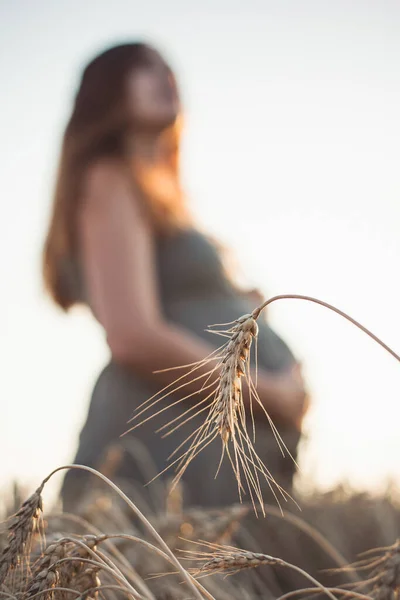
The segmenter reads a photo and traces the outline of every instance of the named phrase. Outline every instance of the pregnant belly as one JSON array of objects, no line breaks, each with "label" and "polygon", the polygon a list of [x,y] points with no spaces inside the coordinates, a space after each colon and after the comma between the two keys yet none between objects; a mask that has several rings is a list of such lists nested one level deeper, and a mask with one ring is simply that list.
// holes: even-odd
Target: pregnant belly
[{"label": "pregnant belly", "polygon": [[[195,299],[175,301],[164,307],[166,318],[188,329],[208,342],[214,347],[224,344],[225,338],[210,333],[206,331],[209,326],[218,323],[228,323],[251,311],[255,308],[247,299],[241,296],[234,296],[230,297],[219,297],[208,299]],[[275,372],[285,369],[293,362],[294,358],[286,343],[277,335],[265,321],[262,314],[258,321],[259,331],[257,349],[259,365],[267,370]],[[254,347],[252,356],[254,360]]]}]

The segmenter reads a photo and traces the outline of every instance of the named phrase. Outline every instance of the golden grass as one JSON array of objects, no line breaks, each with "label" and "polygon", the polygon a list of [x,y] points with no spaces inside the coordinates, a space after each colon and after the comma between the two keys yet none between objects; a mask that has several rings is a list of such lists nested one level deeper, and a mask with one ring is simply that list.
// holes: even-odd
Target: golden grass
[{"label": "golden grass", "polygon": [[[326,302],[309,296],[289,294],[272,297],[254,309],[251,314],[246,314],[231,323],[210,326],[210,331],[229,340],[209,356],[197,363],[176,368],[191,369],[139,406],[130,422],[134,423],[126,434],[172,407],[191,399],[191,406],[174,419],[168,422],[157,431],[166,431],[168,436],[200,414],[205,414],[204,421],[182,441],[168,459],[174,459],[161,474],[174,466],[176,473],[172,487],[176,486],[194,458],[219,437],[222,444],[221,457],[216,469],[216,476],[226,454],[231,465],[237,482],[240,502],[244,493],[248,492],[255,512],[259,508],[265,517],[261,480],[266,481],[278,504],[280,497],[286,500],[291,497],[275,480],[268,468],[257,453],[255,446],[256,433],[253,412],[253,402],[264,412],[281,452],[292,458],[271,418],[258,396],[256,386],[251,378],[250,351],[253,340],[257,340],[258,329],[257,320],[267,306],[276,301],[290,299],[312,302],[334,312],[361,330],[400,362],[400,356],[368,329],[346,313]],[[195,398],[198,392],[184,393],[185,387],[199,381],[199,392],[207,392],[200,401]],[[181,397],[161,408],[157,408],[159,403],[177,392]],[[243,396],[243,380],[247,386],[250,400],[247,411]],[[215,363],[208,372],[197,376],[197,371],[210,363]],[[248,430],[248,411],[252,424],[252,436]]]},{"label": "golden grass", "polygon": [[[400,535],[400,510],[394,498],[373,498],[367,495],[324,494],[311,500],[296,498],[303,508],[302,515],[288,513],[284,518],[276,507],[265,506],[266,519],[261,521],[255,517],[251,504],[211,510],[192,508],[179,512],[154,514],[149,522],[116,485],[91,469],[91,474],[101,478],[107,485],[101,494],[81,504],[86,515],[44,514],[44,525],[47,541],[44,545],[43,531],[29,527],[31,542],[20,554],[23,558],[9,566],[8,553],[2,553],[0,568],[9,568],[6,579],[0,587],[0,595],[5,598],[24,599],[66,600],[72,598],[112,599],[122,597],[148,600],[198,598],[229,600],[325,595],[333,598],[350,597],[377,600],[395,600],[400,592],[400,545],[395,541]],[[10,521],[0,540],[3,547],[7,542],[7,536],[27,525],[27,514],[36,514],[39,500],[36,491]],[[333,527],[341,537],[336,549],[325,536]],[[358,554],[372,542],[378,549],[354,562]],[[124,525],[124,531],[115,529],[117,523]]]},{"label": "golden grass", "polygon": [[[365,494],[344,499],[337,495],[298,499],[303,509],[303,518],[289,513],[286,520],[277,508],[265,505],[261,493],[260,477],[285,496],[257,454],[247,429],[247,416],[242,394],[242,380],[249,386],[251,412],[252,401],[261,404],[250,374],[250,348],[257,335],[257,319],[265,307],[273,301],[286,298],[309,300],[333,310],[360,328],[400,361],[400,357],[366,328],[341,311],[322,301],[304,296],[291,295],[272,298],[249,314],[241,317],[225,329],[213,331],[229,339],[220,349],[190,369],[190,375],[200,382],[203,391],[210,390],[203,400],[165,427],[175,430],[199,413],[205,412],[205,422],[181,444],[182,454],[171,463],[177,468],[175,487],[195,456],[218,437],[222,443],[221,462],[226,454],[237,479],[240,499],[245,487],[250,491],[251,504],[211,511],[192,509],[185,511],[178,501],[168,503],[166,512],[146,516],[119,487],[100,472],[85,466],[71,465],[54,470],[9,519],[0,538],[0,596],[14,600],[45,600],[134,598],[139,600],[174,599],[240,600],[262,598],[284,599],[301,595],[326,595],[332,600],[343,597],[378,600],[398,600],[400,592],[400,509],[392,497],[376,500]],[[80,469],[103,481],[107,490],[82,504],[82,512],[75,515],[46,515],[46,521],[42,523],[42,491],[48,480],[57,472],[66,468]],[[137,426],[168,408],[158,409],[157,404],[168,395],[185,387],[184,374],[176,383],[142,405],[136,413]],[[212,361],[216,363],[205,376],[196,377],[196,369]],[[267,519],[251,521],[256,502]],[[240,581],[218,577],[220,573],[230,574],[243,571]],[[369,548],[377,548],[357,560],[357,555]],[[190,561],[185,567],[180,560],[182,554]],[[216,576],[199,582],[204,574]],[[199,539],[206,551],[198,551]],[[215,382],[208,382],[216,372],[218,376]],[[258,567],[257,576],[253,576],[253,567]],[[190,394],[177,403],[194,395]]]}]

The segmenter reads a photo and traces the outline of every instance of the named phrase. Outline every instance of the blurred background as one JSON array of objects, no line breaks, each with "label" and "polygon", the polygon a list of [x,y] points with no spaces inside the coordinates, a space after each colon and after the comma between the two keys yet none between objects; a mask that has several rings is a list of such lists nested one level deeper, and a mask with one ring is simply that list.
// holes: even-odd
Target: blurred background
[{"label": "blurred background", "polygon": [[[0,420],[0,483],[3,488],[13,479],[33,486],[53,468],[71,460],[94,380],[108,356],[102,332],[83,309],[66,317],[52,306],[42,291],[40,257],[48,217],[61,137],[82,66],[95,54],[111,44],[139,38],[159,46],[177,72],[186,112],[183,158],[184,177],[193,211],[203,226],[233,250],[244,284],[258,287],[266,294],[294,293],[314,295],[350,313],[400,353],[398,265],[400,261],[400,172],[400,5],[397,0],[302,0],[249,0],[245,3],[237,0],[145,0],[67,0],[0,0],[0,182],[1,222],[0,245],[0,395],[3,409]],[[297,301],[284,301],[270,307],[271,322],[297,352],[306,372],[314,403],[306,421],[307,439],[301,449],[299,487],[327,489],[345,480],[357,489],[382,490],[390,480],[399,485],[400,365],[358,330],[322,308]]]}]

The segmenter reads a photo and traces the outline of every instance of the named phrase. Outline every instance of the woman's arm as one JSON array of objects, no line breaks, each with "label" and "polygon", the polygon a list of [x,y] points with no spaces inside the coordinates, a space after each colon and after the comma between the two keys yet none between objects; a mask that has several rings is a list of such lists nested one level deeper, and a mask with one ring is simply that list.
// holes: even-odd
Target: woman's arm
[{"label": "woman's arm", "polygon": [[[95,315],[104,328],[113,358],[116,362],[130,367],[145,377],[158,377],[160,388],[172,382],[184,372],[174,370],[154,375],[154,371],[201,361],[215,349],[187,330],[164,320],[159,302],[154,250],[154,237],[123,168],[117,164],[103,161],[93,166],[87,174],[81,210],[78,223],[81,257],[86,288],[90,304]],[[274,377],[260,371],[258,379],[258,389],[261,399],[272,416],[287,418],[293,399],[293,410],[297,414],[299,401],[299,387],[292,383],[288,386],[287,381],[292,382],[292,375]],[[197,391],[201,386],[198,381],[185,387],[185,393]],[[197,376],[209,370],[210,365],[197,370]],[[280,394],[284,402],[280,411]]]}]

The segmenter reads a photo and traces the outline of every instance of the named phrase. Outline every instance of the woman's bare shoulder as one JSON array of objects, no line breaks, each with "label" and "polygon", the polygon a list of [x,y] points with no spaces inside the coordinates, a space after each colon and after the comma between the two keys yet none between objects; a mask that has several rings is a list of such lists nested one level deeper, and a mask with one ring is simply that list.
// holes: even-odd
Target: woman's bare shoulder
[{"label": "woman's bare shoulder", "polygon": [[122,162],[115,159],[107,158],[99,158],[88,166],[83,178],[82,193],[83,208],[96,207],[96,211],[101,210],[102,205],[109,208],[129,204],[132,210],[136,204],[134,187],[126,167]]}]

